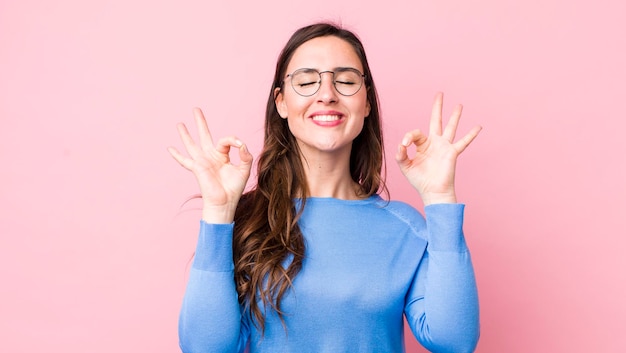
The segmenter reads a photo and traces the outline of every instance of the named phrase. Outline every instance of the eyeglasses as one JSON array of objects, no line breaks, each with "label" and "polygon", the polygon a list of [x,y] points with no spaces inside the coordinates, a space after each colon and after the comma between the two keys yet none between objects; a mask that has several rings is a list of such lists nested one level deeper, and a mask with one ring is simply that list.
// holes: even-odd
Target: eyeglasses
[{"label": "eyeglasses", "polygon": [[320,72],[314,69],[308,68],[301,68],[286,76],[285,79],[290,78],[292,86],[295,92],[302,96],[306,97],[314,95],[319,89],[321,85],[322,77],[322,73],[331,73],[333,77],[332,81],[335,88],[341,95],[347,96],[351,96],[357,93],[363,85],[365,75],[356,69],[352,68],[336,68],[335,71],[324,71]]}]

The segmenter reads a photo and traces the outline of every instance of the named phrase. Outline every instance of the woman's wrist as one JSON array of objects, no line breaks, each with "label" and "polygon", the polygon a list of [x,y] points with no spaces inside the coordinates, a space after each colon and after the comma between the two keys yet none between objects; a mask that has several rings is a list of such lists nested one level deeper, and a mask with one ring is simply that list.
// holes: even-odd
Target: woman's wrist
[{"label": "woman's wrist", "polygon": [[234,220],[235,211],[236,207],[228,206],[222,206],[208,205],[204,204],[202,211],[202,218],[206,223],[213,224],[228,224],[233,222]]},{"label": "woman's wrist", "polygon": [[425,206],[433,204],[452,203],[457,203],[457,199],[454,191],[449,192],[441,193],[426,193],[421,195],[423,202]]}]

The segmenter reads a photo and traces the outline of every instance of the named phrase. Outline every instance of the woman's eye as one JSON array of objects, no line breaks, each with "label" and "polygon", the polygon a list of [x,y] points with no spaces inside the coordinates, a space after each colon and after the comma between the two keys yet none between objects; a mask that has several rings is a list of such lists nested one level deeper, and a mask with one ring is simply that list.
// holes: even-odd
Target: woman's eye
[{"label": "woman's eye", "polygon": [[313,81],[311,82],[307,82],[299,83],[300,88],[301,87],[305,87],[313,85],[317,83],[318,82]]}]

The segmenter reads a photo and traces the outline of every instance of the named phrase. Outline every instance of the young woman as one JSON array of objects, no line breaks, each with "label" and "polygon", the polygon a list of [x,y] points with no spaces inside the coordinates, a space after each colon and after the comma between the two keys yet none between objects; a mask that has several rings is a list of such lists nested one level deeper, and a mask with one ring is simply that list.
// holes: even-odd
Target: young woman
[{"label": "young woman", "polygon": [[[376,89],[361,42],[353,33],[330,24],[320,23],[298,29],[280,54],[267,105],[264,146],[258,161],[257,186],[243,194],[254,161],[245,144],[232,135],[214,141],[200,109],[193,111],[200,138],[196,143],[182,123],[177,126],[188,156],[170,147],[169,152],[184,167],[193,172],[199,183],[203,206],[198,243],[179,320],[180,345],[184,352],[242,352],[247,348],[253,352],[403,352],[403,314],[420,343],[433,352],[473,352],[479,336],[477,291],[470,256],[462,233],[463,205],[457,203],[454,186],[455,160],[479,133],[478,126],[455,143],[454,139],[462,108],[458,105],[444,129],[442,125],[442,93],[435,98],[428,135],[416,130],[407,133],[397,148],[397,164],[425,203],[425,217],[406,203],[384,200],[377,194],[385,189],[381,174],[383,159],[383,144]],[[228,155],[233,149],[239,154],[240,164],[232,164]]]}]

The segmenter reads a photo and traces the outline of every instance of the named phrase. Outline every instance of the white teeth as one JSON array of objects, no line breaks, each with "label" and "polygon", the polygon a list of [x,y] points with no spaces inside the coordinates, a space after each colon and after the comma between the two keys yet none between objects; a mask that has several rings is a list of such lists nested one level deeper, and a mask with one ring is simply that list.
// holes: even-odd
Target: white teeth
[{"label": "white teeth", "polygon": [[313,117],[313,120],[320,121],[333,121],[338,120],[341,118],[337,115],[317,115]]}]

